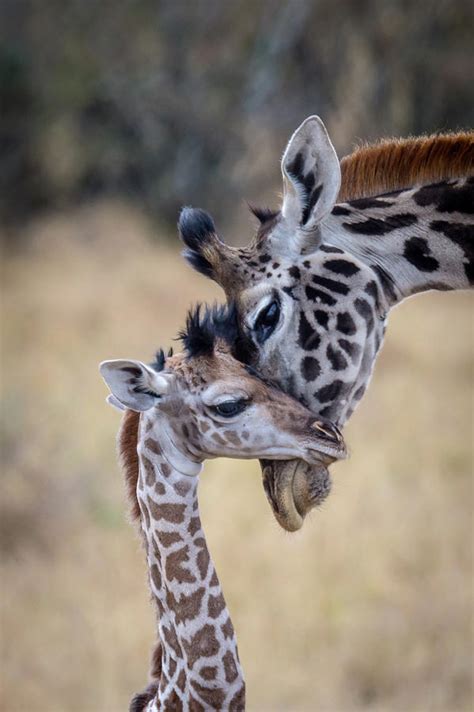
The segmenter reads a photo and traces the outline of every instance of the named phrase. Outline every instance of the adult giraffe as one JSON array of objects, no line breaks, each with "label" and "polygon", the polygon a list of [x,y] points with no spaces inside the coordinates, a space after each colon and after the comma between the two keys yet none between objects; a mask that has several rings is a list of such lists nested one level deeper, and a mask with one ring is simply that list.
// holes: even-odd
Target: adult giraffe
[{"label": "adult giraffe", "polygon": [[[470,288],[474,281],[474,133],[463,133],[402,140],[388,140],[359,149],[339,162],[324,125],[316,115],[306,119],[291,138],[282,159],[283,199],[280,211],[253,209],[261,224],[251,245],[242,249],[226,246],[218,237],[211,217],[201,210],[184,208],[179,219],[180,235],[186,246],[184,254],[193,267],[222,286],[229,302],[236,302],[241,333],[253,343],[252,364],[261,374],[276,379],[283,388],[315,412],[343,426],[365,393],[384,334],[389,310],[407,297],[430,289],[447,290]],[[299,468],[306,468],[306,476],[316,482],[318,477],[301,463],[263,463],[266,492],[287,486]],[[306,513],[290,503],[287,511],[281,513],[280,523],[289,530],[299,529]]]},{"label": "adult giraffe", "polygon": [[[236,346],[234,310],[210,310],[201,318],[199,309],[189,316],[184,337],[185,352],[165,358],[163,352],[151,367],[134,360],[104,361],[99,369],[111,391],[110,402],[120,409],[126,410],[119,437],[119,447],[134,514],[140,521],[147,557],[150,587],[159,615],[159,642],[153,653],[150,685],[132,700],[130,712],[166,710],[243,710],[245,705],[245,685],[238,655],[235,633],[207,546],[199,515],[197,492],[199,475],[204,459],[222,456],[244,458],[302,458],[311,465],[327,472],[326,465],[345,456],[345,446],[338,428],[326,421],[315,419],[308,409],[273,385],[260,379],[231,355]],[[298,498],[306,499],[305,484],[302,480]]]}]

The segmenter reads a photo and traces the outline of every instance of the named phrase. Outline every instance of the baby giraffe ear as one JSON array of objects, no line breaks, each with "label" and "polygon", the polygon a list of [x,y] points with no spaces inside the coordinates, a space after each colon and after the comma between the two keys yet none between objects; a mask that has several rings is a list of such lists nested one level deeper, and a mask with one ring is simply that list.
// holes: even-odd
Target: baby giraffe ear
[{"label": "baby giraffe ear", "polygon": [[101,363],[99,369],[101,374],[109,388],[112,396],[107,401],[115,406],[117,401],[125,408],[139,412],[148,410],[156,404],[159,398],[169,392],[170,382],[166,375],[158,373],[141,362],[134,360],[109,360]]},{"label": "baby giraffe ear", "polygon": [[310,234],[332,209],[336,201],[340,186],[341,176],[339,160],[323,123],[318,116],[310,116],[301,125],[292,136],[284,153],[281,166],[283,177],[283,201],[281,212],[289,231],[295,236],[301,247],[308,240],[314,248],[314,236],[310,239]]}]

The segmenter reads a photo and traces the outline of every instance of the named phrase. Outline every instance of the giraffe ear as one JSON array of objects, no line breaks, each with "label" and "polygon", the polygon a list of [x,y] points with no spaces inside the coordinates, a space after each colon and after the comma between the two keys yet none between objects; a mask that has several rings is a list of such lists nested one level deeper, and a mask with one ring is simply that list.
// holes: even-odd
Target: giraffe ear
[{"label": "giraffe ear", "polygon": [[106,399],[106,402],[114,408],[119,411],[123,411],[127,409],[125,407],[113,394],[109,394]]},{"label": "giraffe ear", "polygon": [[339,160],[323,123],[318,116],[310,116],[301,125],[292,136],[283,156],[281,166],[283,177],[283,201],[281,211],[287,233],[296,236],[297,248],[308,246],[316,248],[319,243],[319,237],[315,240],[314,232],[318,225],[330,212],[336,201],[340,186],[341,176]]},{"label": "giraffe ear", "polygon": [[158,373],[141,362],[134,360],[112,360],[102,362],[99,368],[100,372],[111,392],[108,401],[115,406],[117,401],[124,407],[138,412],[145,411],[156,405],[160,397],[168,392],[171,384],[167,375]]}]

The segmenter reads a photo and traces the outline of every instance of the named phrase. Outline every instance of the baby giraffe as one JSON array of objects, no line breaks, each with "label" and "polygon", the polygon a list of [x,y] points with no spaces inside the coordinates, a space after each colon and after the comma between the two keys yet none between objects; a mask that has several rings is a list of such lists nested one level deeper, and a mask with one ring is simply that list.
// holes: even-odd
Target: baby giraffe
[{"label": "baby giraffe", "polygon": [[232,356],[233,341],[229,337],[227,316],[221,311],[208,312],[201,321],[198,311],[188,319],[188,330],[184,336],[185,352],[165,358],[162,351],[156,363],[149,366],[134,360],[104,361],[99,369],[111,391],[108,401],[125,411],[125,425],[136,451],[127,472],[128,481],[135,485],[146,551],[151,591],[158,610],[160,644],[154,654],[154,680],[145,691],[133,699],[131,709],[152,712],[159,710],[243,710],[245,706],[245,685],[237,649],[236,637],[215,569],[210,558],[199,515],[197,494],[198,478],[204,459],[222,456],[241,458],[303,459],[309,464],[323,467],[346,454],[342,435],[334,425],[315,417],[298,402],[255,374]]}]

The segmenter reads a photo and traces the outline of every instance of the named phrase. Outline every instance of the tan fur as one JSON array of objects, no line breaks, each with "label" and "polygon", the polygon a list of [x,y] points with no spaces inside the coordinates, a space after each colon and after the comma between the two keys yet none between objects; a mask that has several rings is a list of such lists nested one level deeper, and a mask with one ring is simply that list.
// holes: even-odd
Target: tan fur
[{"label": "tan fur", "polygon": [[130,504],[132,520],[140,520],[140,510],[137,497],[137,485],[139,469],[138,456],[137,449],[140,414],[134,411],[126,410],[123,416],[117,438],[117,446],[120,465],[122,469],[125,481],[126,490]]},{"label": "tan fur", "polygon": [[342,179],[338,202],[365,197],[369,197],[388,192],[441,181],[452,178],[465,177],[474,174],[474,133],[461,132],[452,134],[443,134],[424,137],[401,139],[384,139],[375,144],[362,146],[341,160]]}]

